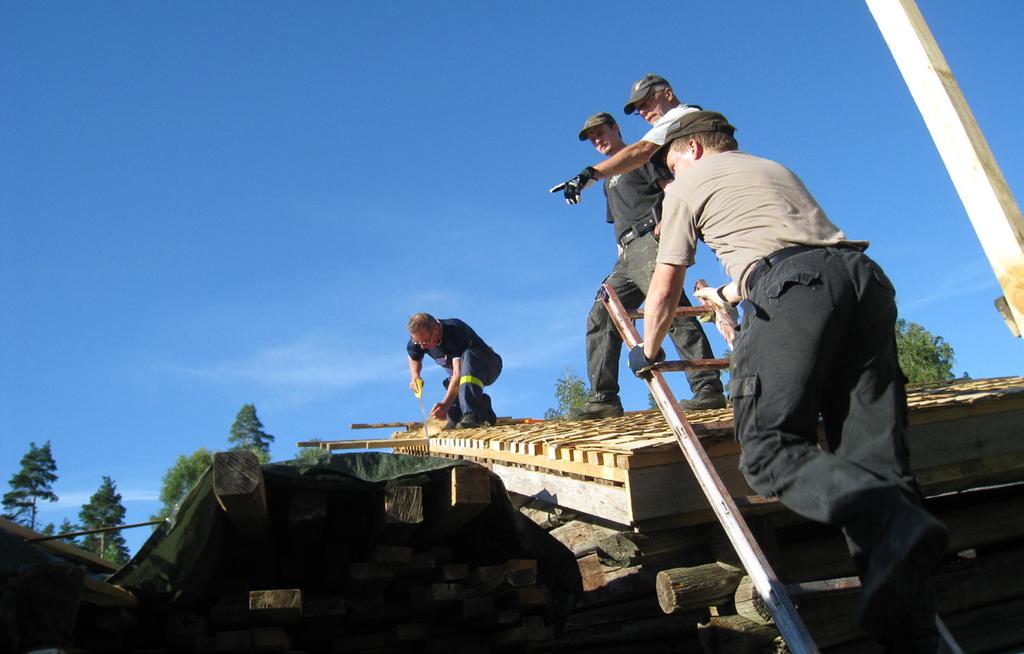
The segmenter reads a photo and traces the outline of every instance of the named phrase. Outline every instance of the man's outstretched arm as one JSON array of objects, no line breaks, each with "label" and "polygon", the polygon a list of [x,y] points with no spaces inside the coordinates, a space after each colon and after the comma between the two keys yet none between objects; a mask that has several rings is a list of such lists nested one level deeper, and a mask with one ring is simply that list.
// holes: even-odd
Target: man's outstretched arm
[{"label": "man's outstretched arm", "polygon": [[562,191],[567,204],[577,204],[580,200],[583,189],[593,181],[628,172],[645,164],[660,146],[650,142],[641,140],[627,146],[611,157],[593,166],[589,166],[569,180],[550,189],[552,193]]}]

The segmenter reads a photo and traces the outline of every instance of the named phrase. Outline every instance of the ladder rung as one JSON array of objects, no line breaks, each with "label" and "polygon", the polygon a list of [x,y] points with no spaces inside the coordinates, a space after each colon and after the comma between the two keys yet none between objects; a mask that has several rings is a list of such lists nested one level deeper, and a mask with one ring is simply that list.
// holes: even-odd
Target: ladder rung
[{"label": "ladder rung", "polygon": [[786,589],[791,598],[796,599],[798,598],[830,593],[849,592],[857,590],[862,586],[859,577],[844,577],[840,578],[803,582],[799,583],[787,584]]},{"label": "ladder rung", "polygon": [[[694,317],[710,315],[714,315],[714,309],[710,306],[692,306],[688,307],[678,307],[675,309],[674,316],[679,317]],[[644,315],[643,309],[639,309],[628,312],[628,316],[632,319],[643,319]]]},{"label": "ladder rung", "polygon": [[713,369],[728,369],[730,365],[730,359],[718,358],[720,359],[704,359],[682,360],[664,361],[654,365],[652,369],[662,372],[672,372],[690,370]]}]

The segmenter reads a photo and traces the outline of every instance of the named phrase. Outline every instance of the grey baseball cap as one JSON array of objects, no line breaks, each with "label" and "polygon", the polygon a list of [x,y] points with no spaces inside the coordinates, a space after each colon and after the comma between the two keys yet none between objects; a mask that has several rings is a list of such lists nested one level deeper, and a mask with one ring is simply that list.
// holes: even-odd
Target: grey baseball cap
[{"label": "grey baseball cap", "polygon": [[662,77],[652,73],[648,73],[643,77],[632,85],[629,99],[623,110],[628,115],[634,113],[635,105],[641,102],[648,97],[654,86],[661,85],[670,86],[668,82]]},{"label": "grey baseball cap", "polygon": [[676,139],[703,132],[721,132],[732,136],[737,129],[727,121],[725,116],[720,113],[712,111],[696,111],[686,113],[670,125],[666,134],[665,143],[650,159],[655,162],[664,163],[670,144]]},{"label": "grey baseball cap", "polygon": [[592,128],[605,124],[615,126],[617,124],[614,118],[607,112],[600,112],[589,117],[584,124],[578,135],[580,141],[585,141],[589,138],[586,135],[586,131]]}]

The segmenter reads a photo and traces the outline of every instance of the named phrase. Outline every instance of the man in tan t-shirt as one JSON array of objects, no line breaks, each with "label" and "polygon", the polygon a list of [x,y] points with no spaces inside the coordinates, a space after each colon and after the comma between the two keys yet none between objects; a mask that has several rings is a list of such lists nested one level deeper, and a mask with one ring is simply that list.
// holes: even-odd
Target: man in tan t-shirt
[{"label": "man in tan t-shirt", "polygon": [[[896,312],[894,287],[879,266],[863,253],[868,243],[850,240],[831,222],[798,177],[778,163],[737,151],[733,126],[719,113],[702,111],[685,115],[674,125],[657,157],[664,156],[676,179],[666,187],[659,254],[647,297],[644,325],[645,342],[630,351],[630,368],[640,376],[663,354],[660,348],[683,288],[686,268],[694,263],[696,241],[703,240],[721,260],[732,282],[719,289],[702,289],[696,295],[721,305],[747,300],[730,367],[735,430],[742,449],[739,465],[751,487],[765,496],[777,496],[784,505],[806,518],[842,527],[863,582],[857,619],[893,652],[935,651],[935,617],[926,577],[943,553],[949,536],[943,524],[922,508],[919,489],[911,471],[904,435],[907,417],[904,377],[898,365],[894,332]],[[819,415],[823,419],[828,447],[817,446]]]}]

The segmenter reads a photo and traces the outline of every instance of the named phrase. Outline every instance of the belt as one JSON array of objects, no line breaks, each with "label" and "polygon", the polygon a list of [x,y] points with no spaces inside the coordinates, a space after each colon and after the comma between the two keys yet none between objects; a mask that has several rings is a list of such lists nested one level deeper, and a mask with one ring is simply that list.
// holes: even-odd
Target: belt
[{"label": "belt", "polygon": [[864,251],[860,248],[844,245],[812,246],[806,245],[797,245],[780,249],[757,261],[747,276],[746,281],[747,294],[750,294],[761,277],[771,269],[786,259],[796,255],[813,250],[829,248],[838,249],[850,249],[858,251]]},{"label": "belt", "polygon": [[657,226],[657,221],[652,217],[633,225],[619,235],[617,240],[620,247],[625,248],[628,244],[652,231]]}]

